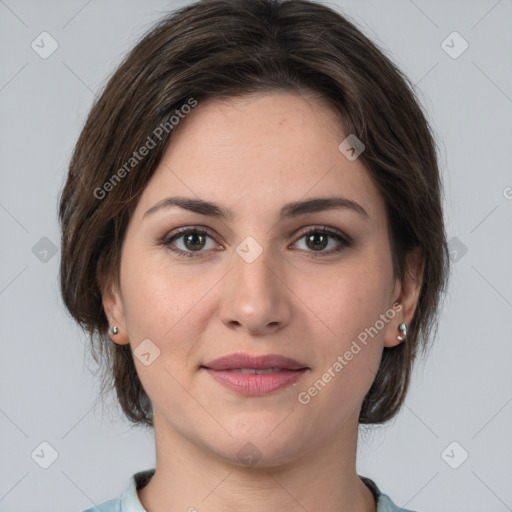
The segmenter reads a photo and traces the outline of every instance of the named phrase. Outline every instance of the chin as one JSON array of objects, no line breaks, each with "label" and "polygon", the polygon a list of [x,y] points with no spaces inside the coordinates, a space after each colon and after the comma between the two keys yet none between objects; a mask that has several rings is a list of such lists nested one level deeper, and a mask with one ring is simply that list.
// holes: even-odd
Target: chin
[{"label": "chin", "polygon": [[305,444],[300,439],[285,437],[276,431],[269,436],[269,429],[260,432],[255,430],[248,431],[246,435],[236,435],[228,441],[227,445],[221,446],[218,444],[210,444],[209,449],[216,455],[229,463],[240,467],[255,468],[270,468],[284,465],[297,459],[301,454],[301,447]]}]

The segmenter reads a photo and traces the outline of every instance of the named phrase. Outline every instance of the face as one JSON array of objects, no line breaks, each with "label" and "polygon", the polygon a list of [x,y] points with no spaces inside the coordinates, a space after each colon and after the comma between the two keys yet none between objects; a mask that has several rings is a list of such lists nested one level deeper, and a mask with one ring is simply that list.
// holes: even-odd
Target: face
[{"label": "face", "polygon": [[[122,329],[115,342],[131,344],[139,377],[153,404],[155,423],[161,430],[232,462],[240,461],[240,449],[256,451],[261,464],[273,465],[293,460],[356,429],[360,407],[378,369],[383,347],[397,345],[398,323],[410,321],[417,290],[397,282],[393,275],[385,204],[360,159],[350,160],[337,148],[346,137],[338,118],[327,106],[310,97],[284,93],[251,95],[223,102],[212,100],[201,103],[180,123],[159,166],[141,196],[127,229],[121,255],[120,286],[104,296],[105,311],[111,323]],[[264,375],[247,374],[238,370],[211,369],[216,358],[242,353],[251,356],[280,355],[294,360],[299,366]],[[177,205],[165,199],[178,197],[195,201]],[[263,367],[287,366],[282,361],[263,361]],[[252,362],[234,362],[230,366],[250,368]]]}]

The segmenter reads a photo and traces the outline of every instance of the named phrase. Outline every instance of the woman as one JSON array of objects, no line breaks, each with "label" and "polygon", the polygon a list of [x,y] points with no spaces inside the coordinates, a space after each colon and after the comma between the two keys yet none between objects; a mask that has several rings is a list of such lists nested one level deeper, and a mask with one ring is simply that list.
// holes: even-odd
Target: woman
[{"label": "woman", "polygon": [[75,149],[59,204],[62,233],[61,292],[71,314],[90,334],[94,356],[104,365],[106,384],[111,381],[125,415],[133,422],[155,427],[157,467],[134,474],[122,496],[89,510],[134,512],[258,510],[384,512],[400,510],[375,482],[355,473],[358,425],[384,423],[396,415],[407,392],[413,362],[432,338],[449,269],[436,152],[431,131],[406,77],[348,20],[322,4],[300,0],[212,0],[194,3],[164,18],[140,41],[116,71],[92,109]]}]

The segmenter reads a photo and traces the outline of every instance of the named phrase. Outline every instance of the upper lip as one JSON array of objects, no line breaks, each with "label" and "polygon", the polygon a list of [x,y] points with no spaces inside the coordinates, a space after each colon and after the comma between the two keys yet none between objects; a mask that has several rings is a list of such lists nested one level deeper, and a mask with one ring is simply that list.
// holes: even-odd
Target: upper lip
[{"label": "upper lip", "polygon": [[263,369],[276,368],[293,370],[304,369],[308,367],[295,360],[278,354],[269,354],[261,356],[254,356],[243,353],[234,353],[218,358],[201,366],[214,370],[249,369]]}]

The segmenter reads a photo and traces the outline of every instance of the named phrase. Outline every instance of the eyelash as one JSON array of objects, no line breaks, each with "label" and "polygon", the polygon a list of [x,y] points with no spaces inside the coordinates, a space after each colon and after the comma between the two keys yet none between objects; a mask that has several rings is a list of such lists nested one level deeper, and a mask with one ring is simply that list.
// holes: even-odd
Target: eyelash
[{"label": "eyelash", "polygon": [[[198,251],[183,251],[172,246],[173,242],[189,234],[197,234],[202,236],[206,235],[213,239],[213,234],[203,228],[193,227],[183,227],[175,230],[159,241],[159,244],[164,246],[172,252],[181,257],[190,258],[194,258],[201,257],[202,250]],[[311,253],[310,257],[317,258],[339,253],[345,249],[353,246],[353,240],[347,236],[325,226],[320,228],[316,227],[301,233],[297,240],[298,241],[309,235],[316,234],[326,235],[336,240],[340,243],[336,248],[329,251],[306,251]]]}]

